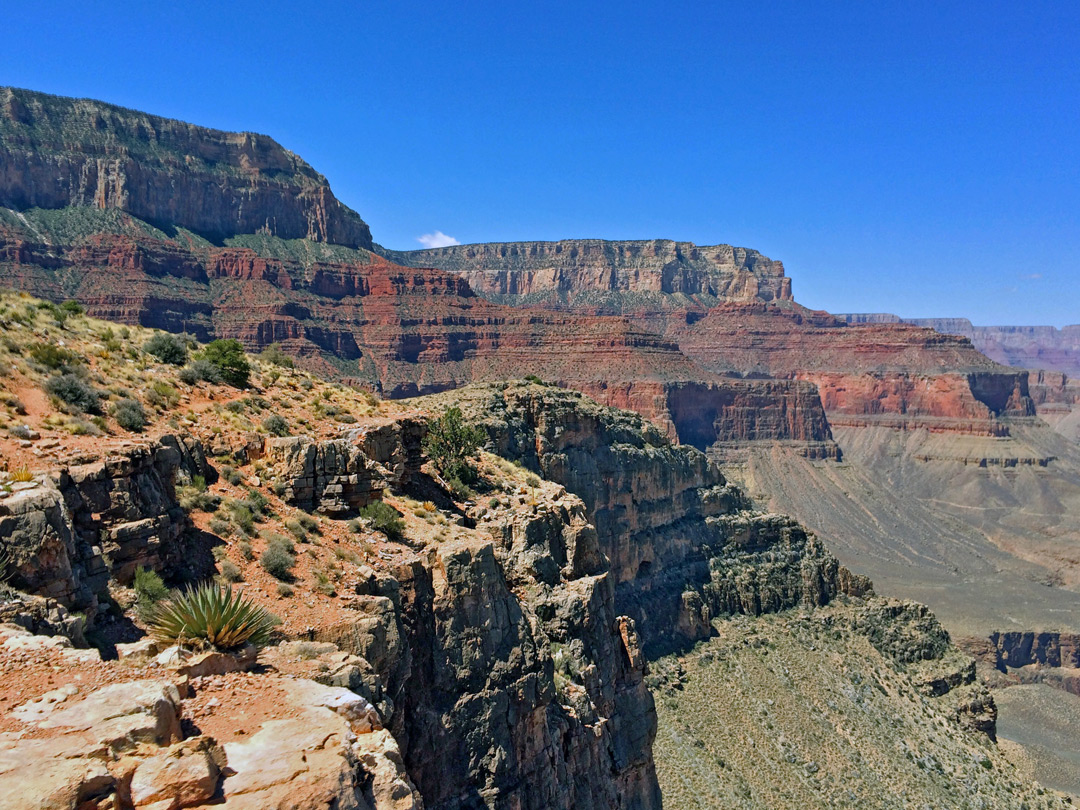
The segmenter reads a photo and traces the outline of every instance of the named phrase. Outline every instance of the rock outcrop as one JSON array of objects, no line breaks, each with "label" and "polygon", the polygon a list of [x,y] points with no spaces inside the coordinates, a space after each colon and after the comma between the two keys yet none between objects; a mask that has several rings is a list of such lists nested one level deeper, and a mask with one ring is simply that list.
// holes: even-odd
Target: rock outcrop
[{"label": "rock outcrop", "polygon": [[249,133],[226,133],[90,100],[59,97],[13,88],[0,88],[0,204],[14,209],[81,207],[120,210],[167,228],[181,227],[212,239],[262,231],[287,239],[307,239],[362,248],[372,247],[370,231],[361,218],[335,198],[325,180],[306,163],[266,136]]},{"label": "rock outcrop", "polygon": [[198,475],[214,480],[200,445],[190,438],[166,435],[154,442],[136,446],[93,463],[66,468],[54,476],[43,477],[0,498],[0,542],[10,561],[10,585],[23,591],[56,600],[65,608],[94,614],[100,602],[108,601],[109,579],[124,585],[130,585],[137,567],[188,574],[197,573],[213,561],[202,559],[184,540],[191,523],[177,499],[175,485]]},{"label": "rock outcrop", "polygon": [[402,419],[345,431],[343,438],[318,441],[303,436],[265,439],[262,451],[274,469],[274,480],[283,487],[283,498],[289,503],[302,509],[337,516],[351,513],[381,498],[382,490],[388,486],[405,484],[420,467],[422,456],[421,442],[425,431],[424,423],[414,419]]},{"label": "rock outcrop", "polygon": [[472,387],[428,400],[435,407],[452,400],[487,430],[496,453],[517,460],[580,497],[597,532],[600,552],[607,558],[615,585],[616,610],[636,619],[649,649],[678,644],[708,632],[710,617],[733,612],[755,615],[801,604],[824,604],[839,593],[861,594],[870,591],[870,582],[845,570],[807,530],[788,518],[754,512],[742,491],[728,483],[715,463],[694,447],[672,444],[660,431],[632,413],[601,407],[577,393],[537,384],[514,383]]}]

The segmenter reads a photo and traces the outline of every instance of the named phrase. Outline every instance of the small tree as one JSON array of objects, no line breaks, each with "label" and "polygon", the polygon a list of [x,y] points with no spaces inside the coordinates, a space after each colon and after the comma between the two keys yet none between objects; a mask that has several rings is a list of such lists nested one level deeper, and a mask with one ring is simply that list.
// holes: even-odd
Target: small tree
[{"label": "small tree", "polygon": [[224,340],[220,339],[213,341],[207,345],[202,354],[202,359],[208,362],[217,368],[225,382],[237,388],[247,387],[250,373],[250,366],[241,343],[234,339]]},{"label": "small tree", "polygon": [[477,475],[471,459],[486,439],[486,434],[478,427],[466,424],[461,409],[455,406],[448,409],[436,420],[429,424],[429,430],[424,442],[425,451],[439,472],[450,482],[458,481],[467,484],[475,482]]}]

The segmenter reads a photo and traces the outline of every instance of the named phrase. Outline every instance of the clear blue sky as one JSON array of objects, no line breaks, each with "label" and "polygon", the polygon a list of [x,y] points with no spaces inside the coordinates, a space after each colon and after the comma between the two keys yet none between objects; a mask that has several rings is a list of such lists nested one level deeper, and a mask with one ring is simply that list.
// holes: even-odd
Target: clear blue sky
[{"label": "clear blue sky", "polygon": [[798,301],[834,311],[891,311],[908,316],[966,315],[978,323],[1077,323],[1080,312],[1080,2],[773,2],[601,3],[225,2],[39,2],[5,4],[0,83],[95,98],[211,126],[268,133],[325,173],[338,196],[366,217],[378,242],[400,250],[419,246],[417,237],[440,230],[464,242],[575,237],[666,238],[750,246],[785,262]]}]

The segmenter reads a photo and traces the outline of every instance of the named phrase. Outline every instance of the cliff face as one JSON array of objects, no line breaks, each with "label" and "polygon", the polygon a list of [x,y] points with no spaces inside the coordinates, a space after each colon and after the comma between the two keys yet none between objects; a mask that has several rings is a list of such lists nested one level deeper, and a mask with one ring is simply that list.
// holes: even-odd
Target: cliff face
[{"label": "cliff face", "polygon": [[169,435],[156,442],[95,462],[66,468],[51,478],[44,477],[0,497],[0,532],[10,556],[10,579],[12,586],[55,600],[68,609],[81,611],[93,618],[100,603],[109,603],[108,581],[130,586],[137,567],[194,574],[213,567],[208,548],[201,549],[186,536],[192,525],[177,500],[173,482],[199,475],[211,480],[213,476],[199,443]]},{"label": "cliff face", "polygon": [[80,207],[122,210],[159,225],[182,227],[214,239],[261,230],[287,239],[300,238],[364,248],[372,247],[369,228],[358,215],[336,200],[324,178],[306,163],[265,135],[216,131],[91,100],[58,97],[12,88],[0,88],[0,204],[18,209]]},{"label": "cliff face", "polygon": [[674,444],[635,414],[600,407],[578,394],[548,386],[515,383],[490,386],[475,386],[425,400],[436,407],[453,401],[487,429],[498,454],[520,461],[581,498],[598,535],[599,549],[607,559],[615,582],[615,610],[635,618],[650,650],[708,635],[710,617],[732,613],[761,614],[800,604],[824,604],[840,593],[860,594],[870,589],[870,583],[841,567],[816,539],[791,519],[753,512],[745,495],[726,481],[716,464],[694,447]]},{"label": "cliff face", "polygon": [[962,336],[971,340],[975,348],[992,359],[1005,365],[1031,369],[1042,369],[1080,374],[1080,325],[1069,325],[1059,329],[1052,326],[975,326],[967,318],[920,318],[902,319],[895,315],[883,313],[861,313],[838,315],[849,323],[907,323],[930,328],[942,333]]},{"label": "cliff face", "polygon": [[404,267],[356,251],[325,254],[267,237],[256,243],[260,252],[241,246],[217,247],[188,240],[171,240],[134,220],[97,218],[88,227],[90,236],[73,236],[72,208],[51,217],[30,213],[0,222],[0,282],[55,300],[78,298],[95,317],[190,333],[202,339],[235,337],[254,350],[275,342],[319,372],[360,382],[390,397],[411,396],[476,382],[536,375],[582,391],[607,404],[634,409],[655,421],[670,435],[699,446],[766,439],[801,443],[808,454],[824,458],[838,455],[819,401],[808,384],[786,381],[765,382],[712,375],[683,355],[675,343],[619,316],[592,316],[508,307],[477,297],[464,279],[448,271]]},{"label": "cliff face", "polygon": [[562,303],[575,308],[610,314],[635,310],[635,302],[663,301],[652,294],[679,295],[711,302],[719,300],[791,300],[791,285],[780,262],[772,260],[753,250],[725,245],[703,246],[667,240],[611,241],[592,239],[467,245],[406,252],[385,252],[394,260],[412,266],[430,266],[461,274],[480,295],[502,302],[556,306]]}]

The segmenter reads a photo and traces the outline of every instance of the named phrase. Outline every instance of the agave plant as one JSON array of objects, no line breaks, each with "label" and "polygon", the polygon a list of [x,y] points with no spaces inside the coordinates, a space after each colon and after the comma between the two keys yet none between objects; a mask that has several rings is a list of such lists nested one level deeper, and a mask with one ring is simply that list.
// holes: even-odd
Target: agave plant
[{"label": "agave plant", "polygon": [[156,604],[150,611],[149,622],[151,636],[162,643],[184,646],[210,646],[224,650],[234,649],[249,643],[259,646],[265,645],[278,620],[270,613],[230,587],[208,582],[181,592],[175,592],[171,597]]}]

